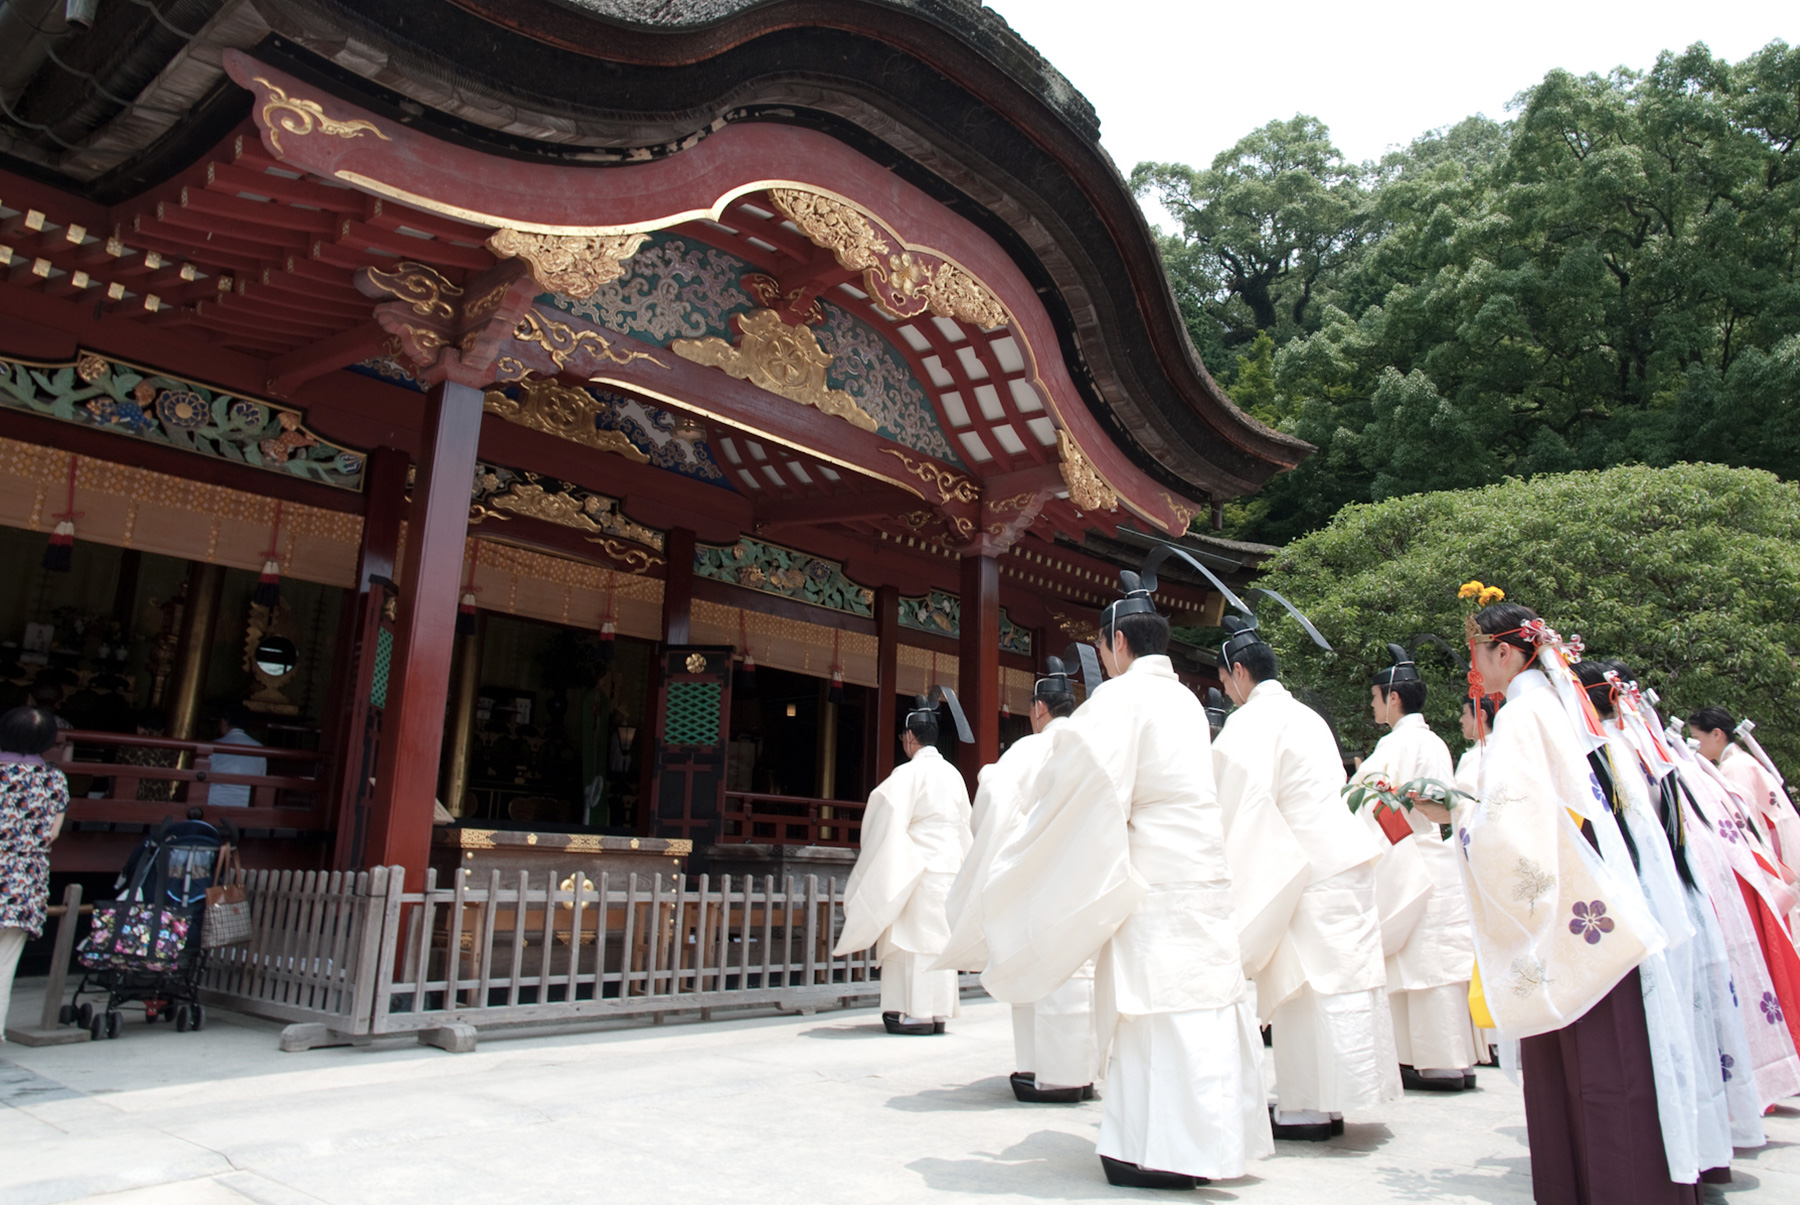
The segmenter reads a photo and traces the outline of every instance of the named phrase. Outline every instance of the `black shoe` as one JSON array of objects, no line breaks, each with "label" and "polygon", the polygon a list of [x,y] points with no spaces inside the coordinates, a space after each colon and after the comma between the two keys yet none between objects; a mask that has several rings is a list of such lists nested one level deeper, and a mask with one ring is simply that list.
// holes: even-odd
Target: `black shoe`
[{"label": "black shoe", "polygon": [[1097,1099],[1097,1095],[1095,1091],[1094,1087],[1091,1083],[1082,1087],[1082,1101],[1089,1101]]},{"label": "black shoe", "polygon": [[1140,1168],[1138,1165],[1101,1155],[1101,1159],[1108,1183],[1113,1186],[1122,1187],[1161,1189],[1192,1189],[1209,1182],[1206,1178],[1186,1174]]},{"label": "black shoe", "polygon": [[1282,1140],[1322,1142],[1330,1139],[1333,1135],[1333,1126],[1331,1122],[1311,1124],[1285,1124],[1274,1121],[1274,1107],[1270,1107],[1270,1118],[1273,1137]]},{"label": "black shoe", "polygon": [[933,1021],[933,1032],[936,1034],[945,1034],[947,1031],[945,1021]]},{"label": "black shoe", "polygon": [[1463,1078],[1463,1086],[1464,1090],[1473,1090],[1477,1088],[1477,1074],[1471,1070],[1465,1072]]},{"label": "black shoe", "polygon": [[1403,1087],[1408,1090],[1443,1092],[1460,1092],[1466,1087],[1469,1076],[1457,1078],[1446,1078],[1424,1077],[1415,1068],[1402,1064],[1400,1068]]},{"label": "black shoe", "polygon": [[1342,1117],[1330,1119],[1330,1132],[1333,1137],[1342,1136],[1345,1131],[1345,1123]]},{"label": "black shoe", "polygon": [[889,1025],[888,1032],[892,1034],[915,1036],[930,1036],[938,1033],[942,1033],[941,1024],[930,1021],[905,1022],[897,1020]]},{"label": "black shoe", "polygon": [[897,1028],[902,1014],[898,1012],[882,1012],[882,1019],[886,1032],[891,1034],[899,1032]]},{"label": "black shoe", "polygon": [[1091,1095],[1085,1097],[1083,1092],[1091,1094],[1091,1084],[1084,1087],[1062,1087],[1051,1089],[1044,1089],[1037,1087],[1034,1074],[1014,1072],[1009,1078],[1015,1098],[1022,1103],[1079,1103],[1085,1099],[1091,1099]]},{"label": "black shoe", "polygon": [[1272,1048],[1272,1026],[1263,1026],[1260,1030],[1263,1046],[1266,1048]]}]

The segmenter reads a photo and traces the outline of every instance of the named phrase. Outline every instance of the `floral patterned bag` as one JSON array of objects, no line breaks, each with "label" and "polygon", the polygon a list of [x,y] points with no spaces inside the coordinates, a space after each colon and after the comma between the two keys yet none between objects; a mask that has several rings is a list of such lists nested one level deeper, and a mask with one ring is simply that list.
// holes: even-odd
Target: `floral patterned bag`
[{"label": "floral patterned bag", "polygon": [[187,939],[192,920],[182,912],[147,903],[126,901],[104,901],[95,903],[90,933],[79,946],[78,957],[80,965],[90,970],[123,969],[162,972],[176,970]]}]

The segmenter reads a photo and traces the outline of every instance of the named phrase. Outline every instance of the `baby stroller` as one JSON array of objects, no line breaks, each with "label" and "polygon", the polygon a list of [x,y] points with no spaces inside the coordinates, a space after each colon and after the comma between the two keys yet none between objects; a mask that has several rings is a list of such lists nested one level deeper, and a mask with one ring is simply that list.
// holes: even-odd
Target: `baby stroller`
[{"label": "baby stroller", "polygon": [[[91,931],[77,948],[77,961],[84,971],[70,1002],[62,1006],[59,1017],[63,1024],[76,1023],[88,1029],[93,1039],[118,1037],[123,1027],[123,1006],[142,1005],[146,1021],[173,1021],[178,1031],[202,1029],[206,1013],[198,997],[207,954],[199,939],[207,889],[213,885],[224,847],[238,836],[228,822],[222,829],[195,817],[179,822],[165,818],[134,851],[116,882],[117,900],[96,902]],[[100,1008],[82,996],[105,997]]]}]

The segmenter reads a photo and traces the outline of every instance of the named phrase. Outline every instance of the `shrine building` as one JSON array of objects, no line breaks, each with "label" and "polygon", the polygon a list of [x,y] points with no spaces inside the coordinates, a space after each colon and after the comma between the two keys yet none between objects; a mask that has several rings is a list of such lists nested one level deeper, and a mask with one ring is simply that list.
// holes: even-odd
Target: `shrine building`
[{"label": "shrine building", "polygon": [[[995,14],[966,0],[242,0],[100,5],[74,24],[59,1],[5,5],[0,29],[0,695],[56,707],[75,797],[52,863],[59,876],[110,876],[149,825],[194,806],[241,829],[245,862],[263,868],[458,867],[493,854],[600,853],[683,874],[854,848],[861,799],[892,768],[906,700],[940,682],[958,692],[975,739],[943,741],[969,778],[1023,730],[1035,671],[1093,627],[1118,578],[1154,541],[1173,541],[1239,582],[1272,550],[1212,536],[1219,510],[1311,451],[1234,408],[1191,347],[1149,228],[1080,94]],[[1217,625],[1220,599],[1171,560],[1159,599],[1182,628]],[[261,774],[214,770],[233,723],[260,743]],[[1212,676],[1203,648],[1178,647],[1177,668],[1199,688]]]}]

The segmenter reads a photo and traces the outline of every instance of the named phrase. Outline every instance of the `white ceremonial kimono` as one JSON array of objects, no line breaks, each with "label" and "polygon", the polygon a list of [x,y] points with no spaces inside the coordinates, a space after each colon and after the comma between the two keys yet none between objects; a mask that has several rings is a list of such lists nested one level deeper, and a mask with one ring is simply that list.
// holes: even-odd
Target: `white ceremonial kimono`
[{"label": "white ceremonial kimono", "polygon": [[[1396,842],[1376,814],[1387,809],[1374,802],[1361,807],[1358,818],[1380,839],[1393,844],[1376,868],[1379,896],[1407,865],[1399,855],[1410,854],[1427,880],[1412,923],[1402,928],[1383,911],[1383,937],[1389,997],[1399,1062],[1421,1069],[1454,1071],[1472,1068],[1477,1058],[1476,1038],[1468,1006],[1468,989],[1474,957],[1469,908],[1456,855],[1435,824],[1416,811],[1403,812],[1385,822],[1397,832],[1402,824],[1409,835]],[[1453,771],[1448,748],[1417,713],[1402,716],[1378,743],[1357,774],[1360,782],[1379,776],[1396,789],[1421,777],[1452,786]]]},{"label": "white ceremonial kimono", "polygon": [[971,844],[970,807],[962,775],[929,746],[898,767],[872,793],[863,817],[861,851],[845,887],[845,925],[833,952],[839,955],[874,947],[882,970],[880,1007],[919,1019],[952,1017],[960,1013],[957,972],[931,970],[950,938],[944,905],[950,886]]},{"label": "white ceremonial kimono", "polygon": [[[1324,719],[1275,681],[1261,682],[1230,716],[1213,750],[1220,802],[1228,834],[1232,880],[1250,884],[1287,883],[1297,876],[1302,886],[1265,965],[1244,965],[1256,983],[1258,1009],[1273,1026],[1276,1090],[1282,1110],[1344,1113],[1402,1096],[1386,981],[1374,870],[1386,847],[1348,808],[1340,796],[1345,778],[1337,748]],[[1292,843],[1238,840],[1246,826],[1288,831]],[[1280,917],[1265,909],[1257,923],[1266,925]]]},{"label": "white ceremonial kimono", "polygon": [[1261,1079],[1261,1042],[1242,971],[1222,825],[1213,783],[1206,717],[1197,699],[1176,677],[1167,656],[1136,658],[1124,672],[1100,686],[1073,717],[1051,734],[1050,754],[1029,793],[1034,801],[1024,823],[997,854],[981,901],[990,960],[982,981],[995,998],[1016,1004],[1040,1000],[1095,958],[1096,1022],[1103,1047],[1111,1051],[1098,1153],[1147,1168],[1221,1179],[1243,1176],[1247,1161],[1273,1151]]},{"label": "white ceremonial kimono", "polygon": [[[987,885],[996,854],[1024,823],[1033,802],[1027,794],[1051,751],[1051,736],[1066,720],[1056,717],[1040,732],[1021,737],[997,761],[981,768],[973,810],[974,842],[949,892],[947,907],[951,936],[936,969],[985,970],[989,957],[982,926],[981,896]],[[1016,1072],[1034,1074],[1040,1087],[1072,1087],[1094,1083],[1102,1074],[1093,1016],[1093,963],[1089,961],[1060,986],[1036,1002],[1012,1005]]]},{"label": "white ceremonial kimono", "polygon": [[[1472,798],[1479,799],[1483,744],[1477,742],[1464,750],[1457,762],[1453,786]],[[1487,1062],[1502,1040],[1498,1030],[1486,1028],[1474,1017],[1472,1005],[1466,1002],[1465,1006],[1470,1011],[1478,1058]],[[1461,846],[1455,822],[1461,808],[1468,806],[1466,801],[1453,808],[1453,829],[1450,840],[1453,853]],[[1465,887],[1464,897],[1466,905],[1467,895]]]},{"label": "white ceremonial kimono", "polygon": [[[1700,1171],[1730,1166],[1734,1126],[1725,1068],[1751,1065],[1741,1019],[1729,1000],[1729,972],[1724,969],[1723,941],[1703,899],[1682,884],[1667,837],[1661,827],[1645,767],[1619,719],[1602,722],[1607,740],[1605,760],[1625,809],[1616,818],[1636,844],[1638,876],[1647,904],[1669,943],[1662,956],[1649,958],[1639,967],[1665,1153],[1675,1182],[1693,1183]],[[1740,1090],[1751,1081],[1741,1076]]]}]

